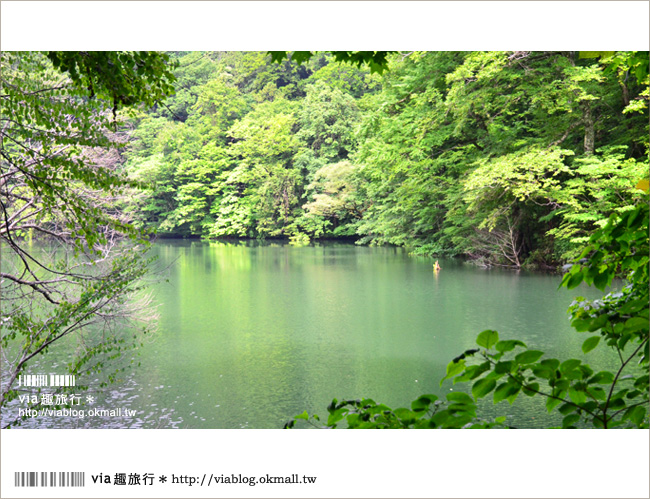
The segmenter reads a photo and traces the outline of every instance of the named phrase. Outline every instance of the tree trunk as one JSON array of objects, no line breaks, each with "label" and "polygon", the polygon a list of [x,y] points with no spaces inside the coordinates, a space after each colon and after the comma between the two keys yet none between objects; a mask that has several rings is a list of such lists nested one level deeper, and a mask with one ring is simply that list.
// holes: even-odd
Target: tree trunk
[{"label": "tree trunk", "polygon": [[626,82],[624,82],[620,84],[620,85],[622,89],[622,94],[623,102],[626,107],[630,104],[629,90],[627,85]]}]

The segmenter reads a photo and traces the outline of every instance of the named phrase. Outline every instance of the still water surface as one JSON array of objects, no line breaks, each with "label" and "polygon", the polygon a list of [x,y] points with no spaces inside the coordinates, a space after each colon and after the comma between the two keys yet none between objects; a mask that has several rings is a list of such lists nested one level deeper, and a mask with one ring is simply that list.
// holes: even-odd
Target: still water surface
[{"label": "still water surface", "polygon": [[[569,291],[559,288],[559,275],[482,269],[454,260],[440,259],[441,272],[432,272],[432,259],[411,257],[402,249],[333,244],[297,248],[282,244],[232,244],[174,240],[157,242],[152,251],[158,258],[157,267],[166,267],[168,281],[153,286],[155,302],[159,304],[159,329],[140,351],[140,364],[103,394],[99,392],[96,407],[136,409],[135,417],[89,418],[75,423],[58,418],[47,422],[47,426],[219,428],[278,428],[305,409],[323,416],[331,399],[369,397],[394,407],[407,406],[422,393],[442,395],[463,385],[439,384],[449,360],[474,345],[477,334],[486,329],[496,329],[502,339],[517,338],[553,356],[580,358],[598,366],[609,361],[595,358],[595,351],[583,357],[580,347],[586,336],[571,330],[566,311],[576,294],[596,298],[599,293],[587,288]],[[489,401],[484,408],[495,415],[508,415],[509,424],[520,427],[537,427],[551,423],[542,402],[522,395],[511,408],[506,401],[495,408]]]}]

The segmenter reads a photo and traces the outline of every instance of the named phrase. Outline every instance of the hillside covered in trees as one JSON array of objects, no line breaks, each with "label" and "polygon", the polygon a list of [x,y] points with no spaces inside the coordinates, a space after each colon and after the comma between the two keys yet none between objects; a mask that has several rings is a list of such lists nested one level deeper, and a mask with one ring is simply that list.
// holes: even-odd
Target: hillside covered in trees
[{"label": "hillside covered in trees", "polygon": [[420,254],[464,255],[486,265],[554,267],[572,257],[596,227],[602,226],[611,212],[631,209],[635,185],[648,172],[647,53],[619,53],[600,58],[574,52],[416,52],[390,55],[389,72],[371,73],[367,66],[335,62],[331,54],[319,53],[300,66],[288,59],[276,64],[266,52],[177,53],[175,96],[134,120],[133,143],[125,154],[128,175],[152,187],[128,206],[139,226],[158,230],[159,235],[213,238],[287,238],[297,245],[321,238],[353,237],[360,243],[402,245]]}]

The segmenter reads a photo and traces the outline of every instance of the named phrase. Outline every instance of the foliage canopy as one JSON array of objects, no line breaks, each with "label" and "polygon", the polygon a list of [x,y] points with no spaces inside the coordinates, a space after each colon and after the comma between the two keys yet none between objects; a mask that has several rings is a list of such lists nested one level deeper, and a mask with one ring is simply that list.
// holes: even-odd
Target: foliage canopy
[{"label": "foliage canopy", "polygon": [[[606,225],[610,213],[631,211],[637,202],[633,186],[648,173],[647,52],[584,53],[515,51],[511,52],[293,52],[272,52],[179,54],[175,75],[181,86],[166,107],[138,117],[134,134],[138,140],[127,154],[127,169],[133,179],[148,179],[153,194],[130,205],[138,226],[159,228],[161,234],[213,237],[285,238],[298,243],[326,237],[354,237],[359,243],[403,245],[420,255],[460,255],[486,266],[557,268],[577,255],[593,231]],[[389,70],[380,75],[373,64]]]}]

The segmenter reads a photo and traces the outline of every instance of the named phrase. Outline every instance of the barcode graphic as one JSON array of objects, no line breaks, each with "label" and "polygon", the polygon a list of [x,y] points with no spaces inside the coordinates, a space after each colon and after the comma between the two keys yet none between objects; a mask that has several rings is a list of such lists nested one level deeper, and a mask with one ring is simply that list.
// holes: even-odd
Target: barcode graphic
[{"label": "barcode graphic", "polygon": [[20,375],[18,381],[18,386],[33,387],[53,387],[76,386],[76,375],[58,375],[50,374],[49,377],[46,375]]},{"label": "barcode graphic", "polygon": [[85,486],[85,472],[15,472],[15,487],[77,487],[81,487]]}]

